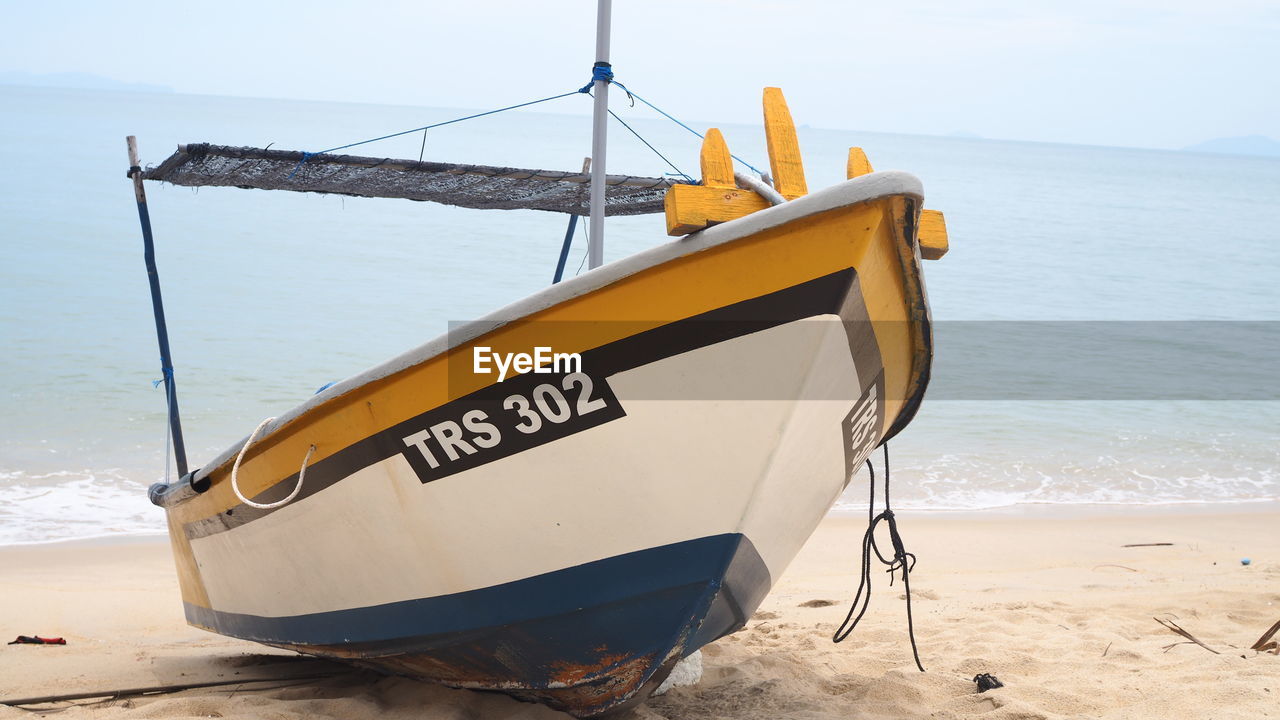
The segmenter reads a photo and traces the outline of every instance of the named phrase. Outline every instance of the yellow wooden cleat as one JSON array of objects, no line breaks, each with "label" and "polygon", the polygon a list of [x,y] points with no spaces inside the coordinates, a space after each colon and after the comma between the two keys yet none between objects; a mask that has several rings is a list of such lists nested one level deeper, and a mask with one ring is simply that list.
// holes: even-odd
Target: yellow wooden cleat
[{"label": "yellow wooden cleat", "polygon": [[943,212],[935,210],[923,209],[920,216],[917,235],[922,259],[937,260],[946,254],[949,248],[947,232]]},{"label": "yellow wooden cleat", "polygon": [[668,235],[677,236],[685,235],[718,223],[729,221],[769,207],[770,203],[755,192],[737,188],[733,172],[732,159],[722,134],[718,129],[712,128],[706,133],[701,152],[702,185],[675,185],[668,190],[664,199]]},{"label": "yellow wooden cleat", "polygon": [[850,179],[872,173],[873,169],[864,151],[858,147],[851,147],[848,152],[847,169],[847,178]]}]

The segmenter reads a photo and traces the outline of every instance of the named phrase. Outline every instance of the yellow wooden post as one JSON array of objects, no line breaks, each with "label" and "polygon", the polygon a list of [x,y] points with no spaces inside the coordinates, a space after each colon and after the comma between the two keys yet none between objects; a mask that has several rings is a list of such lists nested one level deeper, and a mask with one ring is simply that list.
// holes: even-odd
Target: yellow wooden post
[{"label": "yellow wooden post", "polygon": [[948,237],[943,212],[935,210],[925,209],[921,212],[917,235],[922,259],[935,260],[940,259],[949,249]]},{"label": "yellow wooden post", "polygon": [[783,197],[789,200],[808,194],[800,150],[792,117],[781,90],[773,87],[764,88],[763,103],[766,138],[774,186]]},{"label": "yellow wooden post", "polygon": [[732,159],[721,131],[717,128],[711,128],[706,133],[702,147],[700,157],[703,186],[727,187],[731,188],[736,187],[733,171]]},{"label": "yellow wooden post", "polygon": [[873,169],[863,149],[859,147],[851,147],[848,152],[847,169],[847,173],[846,177],[849,179],[872,173]]},{"label": "yellow wooden post", "polygon": [[[917,237],[922,259],[933,260],[940,259],[949,249],[948,237],[943,212],[924,208],[921,213],[918,225]],[[858,147],[849,148],[846,171],[848,179],[870,174],[873,169],[864,151]]]},{"label": "yellow wooden post", "polygon": [[718,129],[712,128],[706,133],[701,152],[702,185],[676,184],[669,189],[664,199],[668,234],[675,236],[683,235],[769,207],[769,202],[756,193],[736,187],[731,156],[722,134]]}]

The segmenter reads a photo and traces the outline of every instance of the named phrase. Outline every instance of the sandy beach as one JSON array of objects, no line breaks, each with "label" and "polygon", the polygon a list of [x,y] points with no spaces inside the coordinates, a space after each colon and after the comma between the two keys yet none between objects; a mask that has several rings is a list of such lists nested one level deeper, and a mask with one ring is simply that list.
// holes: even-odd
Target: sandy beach
[{"label": "sandy beach", "polygon": [[[953,514],[901,514],[900,523],[908,548],[920,557],[912,582],[923,675],[912,664],[899,585],[890,589],[877,568],[875,596],[865,622],[840,646],[829,641],[855,589],[863,517],[828,517],[745,629],[704,649],[704,675],[697,685],[675,689],[630,712],[634,718],[1057,718],[1255,718],[1280,716],[1280,657],[1247,649],[1280,617],[1280,538],[1275,504],[1159,509],[1090,508]],[[0,630],[10,639],[20,634],[65,637],[66,646],[7,645],[0,652],[0,695],[5,699],[184,683],[231,681],[235,684],[122,700],[39,706],[68,708],[58,717],[233,718],[566,718],[546,708],[491,695],[378,676],[218,636],[185,626],[166,540],[149,538],[0,548]],[[971,678],[978,673],[994,673],[1006,686],[979,695]],[[1217,653],[1183,640],[1152,618],[1171,619]],[[0,718],[29,718],[25,710],[0,706]],[[1141,543],[1173,543],[1148,547],[1122,547]]]}]

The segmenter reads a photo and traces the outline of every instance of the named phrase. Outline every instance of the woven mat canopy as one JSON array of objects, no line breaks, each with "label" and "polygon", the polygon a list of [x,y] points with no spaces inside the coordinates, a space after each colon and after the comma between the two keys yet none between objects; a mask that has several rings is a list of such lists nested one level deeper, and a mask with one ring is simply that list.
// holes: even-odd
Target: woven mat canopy
[{"label": "woven mat canopy", "polygon": [[[402,198],[479,209],[535,209],[588,216],[590,174],[324,154],[204,144],[185,145],[158,166],[146,170],[143,178],[185,186],[219,186],[324,193],[363,197]],[[665,178],[607,175],[606,215],[633,215],[662,212],[664,194],[669,187],[681,181]]]}]

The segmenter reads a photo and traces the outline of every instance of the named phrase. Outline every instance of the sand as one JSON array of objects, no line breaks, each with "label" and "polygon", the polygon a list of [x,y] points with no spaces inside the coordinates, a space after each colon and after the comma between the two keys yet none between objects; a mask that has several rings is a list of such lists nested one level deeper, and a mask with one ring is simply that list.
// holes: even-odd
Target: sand
[{"label": "sand", "polygon": [[[1280,656],[1247,650],[1280,615],[1280,509],[1274,504],[1147,510],[1104,509],[899,515],[903,536],[920,561],[912,578],[918,641],[927,673],[916,672],[910,657],[900,587],[888,588],[880,571],[868,619],[840,646],[829,641],[856,587],[858,549],[866,518],[828,517],[745,629],[704,649],[704,674],[699,684],[672,690],[624,716],[635,720],[741,718],[1161,718],[1280,718]],[[557,712],[506,698],[359,672],[199,631],[185,626],[166,541],[147,539],[0,548],[0,633],[64,636],[67,646],[0,646],[0,698],[191,682],[342,673],[331,677],[191,690],[177,694],[72,706],[59,718],[415,718],[564,718]],[[1154,619],[1170,618],[1220,654],[1183,641]],[[995,674],[1006,686],[978,695],[972,677],[982,672]],[[26,711],[0,706],[0,720],[31,717]],[[1127,543],[1171,542],[1171,546],[1124,548]]]}]

